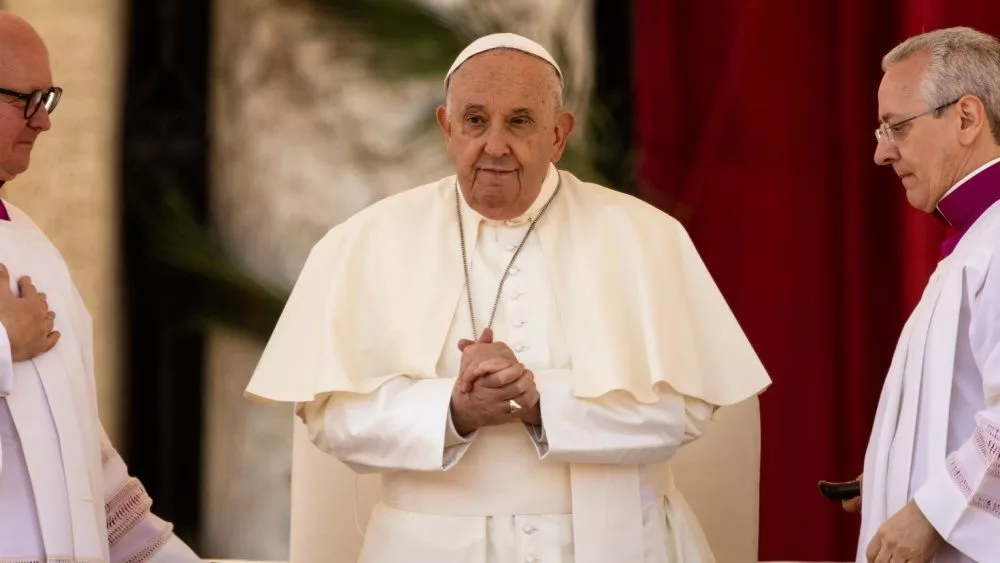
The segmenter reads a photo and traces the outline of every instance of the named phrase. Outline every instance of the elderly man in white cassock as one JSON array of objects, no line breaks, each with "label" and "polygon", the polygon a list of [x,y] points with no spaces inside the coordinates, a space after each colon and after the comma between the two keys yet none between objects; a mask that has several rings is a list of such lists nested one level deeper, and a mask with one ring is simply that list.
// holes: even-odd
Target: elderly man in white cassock
[{"label": "elderly man in white cassock", "polygon": [[364,563],[500,563],[529,561],[595,563],[713,562],[697,520],[673,484],[666,464],[682,445],[700,436],[716,409],[755,396],[770,384],[769,378],[681,226],[669,216],[632,197],[582,181],[555,167],[574,125],[574,116],[562,108],[563,75],[551,55],[537,43],[511,33],[478,39],[460,54],[445,79],[446,102],[436,114],[457,174],[382,200],[335,227],[313,248],[247,390],[249,397],[295,403],[314,443],[360,473],[382,474],[382,501],[371,514],[360,559]]},{"label": "elderly man in white cassock", "polygon": [[880,121],[874,160],[881,165],[890,165],[901,178],[908,201],[915,208],[935,215],[952,226],[952,233],[943,245],[942,257],[919,302],[902,331],[882,393],[865,460],[861,501],[862,525],[857,562],[1000,562],[1000,43],[994,38],[966,27],[933,31],[910,38],[883,57],[884,74],[878,94]]},{"label": "elderly man in white cassock", "polygon": [[[128,562],[186,563],[200,560],[172,531],[172,526],[150,512],[151,501],[139,481],[128,475],[125,464],[109,442],[98,417],[94,375],[91,320],[60,254],[27,215],[8,203],[0,202],[0,435],[0,561],[19,563],[57,563]],[[46,45],[31,26],[11,13],[0,12],[0,186],[26,170],[36,138],[51,127],[50,116],[60,100],[62,89],[53,86]]]}]

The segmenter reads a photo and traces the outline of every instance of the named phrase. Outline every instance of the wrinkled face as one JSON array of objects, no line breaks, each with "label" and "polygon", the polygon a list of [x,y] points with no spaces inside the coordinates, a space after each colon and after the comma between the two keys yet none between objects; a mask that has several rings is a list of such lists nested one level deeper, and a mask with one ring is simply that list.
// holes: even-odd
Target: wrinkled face
[{"label": "wrinkled face", "polygon": [[[0,21],[0,88],[26,94],[39,90],[45,90],[53,86],[47,50],[39,37],[31,29],[5,21]],[[49,129],[51,125],[48,114],[42,106],[30,120],[24,117],[25,102],[0,93],[0,181],[8,181],[28,169],[32,147],[40,133]]]},{"label": "wrinkled face", "polygon": [[927,212],[932,212],[940,199],[962,176],[969,157],[968,149],[959,142],[961,119],[952,104],[939,112],[920,115],[933,109],[922,96],[921,85],[928,59],[927,55],[916,55],[890,66],[884,75],[878,93],[880,121],[891,126],[915,116],[919,116],[893,128],[893,142],[879,141],[874,154],[876,165],[891,165],[902,181],[908,202],[915,208]]},{"label": "wrinkled face", "polygon": [[494,219],[512,218],[529,209],[539,193],[549,165],[560,159],[573,125],[573,116],[560,108],[559,81],[555,69],[542,60],[522,52],[509,50],[494,50],[477,55],[465,62],[451,77],[446,105],[438,109],[437,118],[445,136],[447,150],[454,163],[462,193],[469,205],[485,216]]}]

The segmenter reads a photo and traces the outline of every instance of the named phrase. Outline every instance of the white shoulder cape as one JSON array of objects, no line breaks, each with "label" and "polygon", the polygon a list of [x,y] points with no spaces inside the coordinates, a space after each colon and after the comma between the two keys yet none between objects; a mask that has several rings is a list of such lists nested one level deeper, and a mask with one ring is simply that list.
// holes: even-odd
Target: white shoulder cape
[{"label": "white shoulder cape", "polygon": [[[560,171],[562,187],[537,227],[572,356],[575,396],[592,399],[617,389],[629,392],[639,401],[650,403],[672,390],[723,407],[761,393],[771,381],[682,226],[668,215],[634,197],[579,180]],[[436,365],[459,299],[464,297],[463,272],[455,205],[455,176],[384,198],[329,231],[313,248],[246,390],[247,397],[280,402],[306,402],[329,392],[370,393],[390,378],[402,376],[418,379],[438,377]]]}]

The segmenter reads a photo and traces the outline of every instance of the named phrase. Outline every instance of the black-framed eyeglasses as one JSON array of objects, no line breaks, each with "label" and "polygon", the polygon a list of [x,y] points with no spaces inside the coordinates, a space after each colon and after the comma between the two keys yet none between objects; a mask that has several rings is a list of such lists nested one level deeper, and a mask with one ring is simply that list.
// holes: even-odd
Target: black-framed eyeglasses
[{"label": "black-framed eyeglasses", "polygon": [[62,94],[62,88],[56,87],[52,87],[46,90],[38,90],[28,93],[23,93],[11,90],[0,88],[0,95],[9,96],[24,102],[24,115],[25,119],[30,119],[37,113],[40,108],[44,106],[47,112],[51,114],[58,104]]},{"label": "black-framed eyeglasses", "polygon": [[875,130],[875,136],[878,142],[886,142],[892,145],[895,140],[895,135],[903,125],[916,119],[923,116],[936,113],[960,101],[962,96],[947,103],[943,104],[919,114],[915,115],[892,124],[882,122],[879,127]]}]

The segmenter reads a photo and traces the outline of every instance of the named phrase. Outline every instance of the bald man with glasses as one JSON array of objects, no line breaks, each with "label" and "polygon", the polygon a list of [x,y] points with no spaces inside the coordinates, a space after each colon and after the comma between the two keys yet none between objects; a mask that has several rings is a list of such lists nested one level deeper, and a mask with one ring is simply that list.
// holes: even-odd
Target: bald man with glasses
[{"label": "bald man with glasses", "polygon": [[[58,251],[26,214],[0,199],[0,561],[65,563],[122,562],[188,563],[201,559],[172,532],[172,526],[150,512],[151,500],[138,480],[128,475],[125,464],[107,438],[98,417],[90,316]],[[0,12],[0,184],[8,182],[28,169],[35,141],[53,125],[50,119],[63,91],[53,86],[46,45],[30,25],[12,14]]]}]

